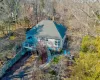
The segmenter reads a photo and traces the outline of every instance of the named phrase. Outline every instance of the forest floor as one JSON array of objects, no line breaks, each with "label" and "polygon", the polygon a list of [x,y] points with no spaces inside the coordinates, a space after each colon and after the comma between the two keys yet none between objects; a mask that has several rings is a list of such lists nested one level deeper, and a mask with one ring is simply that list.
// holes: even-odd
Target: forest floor
[{"label": "forest floor", "polygon": [[16,49],[15,51],[16,47],[16,46],[21,45],[22,41],[23,42],[24,39],[25,41],[25,30],[23,29],[20,29],[16,30],[14,33],[13,31],[13,36],[9,36],[11,35],[9,34],[5,36],[0,38],[0,66],[6,62],[7,60],[8,59],[12,59],[10,58],[14,57],[15,53],[16,55]]}]

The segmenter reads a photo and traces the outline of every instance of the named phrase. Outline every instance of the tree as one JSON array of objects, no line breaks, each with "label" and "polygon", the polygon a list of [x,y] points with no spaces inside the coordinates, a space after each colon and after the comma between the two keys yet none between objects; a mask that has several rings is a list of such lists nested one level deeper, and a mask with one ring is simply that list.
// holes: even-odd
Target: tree
[{"label": "tree", "polygon": [[19,10],[20,6],[19,4],[19,0],[8,0],[10,1],[6,0],[5,2],[8,8],[9,14],[10,16],[8,17],[12,17],[14,21],[16,21],[18,17]]},{"label": "tree", "polygon": [[26,27],[30,27],[30,20],[26,17],[24,17],[25,25]]},{"label": "tree", "polygon": [[0,35],[3,35],[1,34],[5,35],[5,33],[4,28],[6,27],[1,24],[0,27],[0,32],[2,32]]},{"label": "tree", "polygon": [[41,12],[44,8],[45,7],[44,0],[40,0],[41,10]]},{"label": "tree", "polygon": [[82,43],[81,52],[80,50],[79,58],[76,58],[75,63],[73,70],[73,74],[71,78],[71,80],[75,79],[76,80],[100,80],[100,66],[99,68],[100,64],[100,37],[96,37],[96,38],[88,36],[87,36],[83,38]]}]

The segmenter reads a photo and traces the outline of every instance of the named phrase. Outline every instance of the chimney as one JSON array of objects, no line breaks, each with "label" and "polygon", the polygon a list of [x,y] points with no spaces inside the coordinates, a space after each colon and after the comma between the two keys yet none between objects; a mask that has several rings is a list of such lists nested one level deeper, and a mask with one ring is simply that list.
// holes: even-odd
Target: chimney
[{"label": "chimney", "polygon": [[55,19],[54,15],[52,18],[53,22]]}]

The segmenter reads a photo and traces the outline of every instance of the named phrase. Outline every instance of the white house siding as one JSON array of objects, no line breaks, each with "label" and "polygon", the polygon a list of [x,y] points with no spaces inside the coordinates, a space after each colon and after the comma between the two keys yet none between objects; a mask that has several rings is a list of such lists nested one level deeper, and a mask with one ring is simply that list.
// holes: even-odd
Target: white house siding
[{"label": "white house siding", "polygon": [[48,47],[55,48],[59,46],[55,45],[55,41],[57,40],[53,39],[48,39],[47,44]]},{"label": "white house siding", "polygon": [[[46,38],[38,38],[38,42],[44,46],[46,45],[47,46],[54,49],[54,50],[56,50],[56,48],[60,48],[61,47],[61,41],[60,41],[60,45],[58,46],[58,45],[55,45],[55,42],[58,41],[58,39],[46,39]],[[60,40],[60,39],[59,39]]]}]

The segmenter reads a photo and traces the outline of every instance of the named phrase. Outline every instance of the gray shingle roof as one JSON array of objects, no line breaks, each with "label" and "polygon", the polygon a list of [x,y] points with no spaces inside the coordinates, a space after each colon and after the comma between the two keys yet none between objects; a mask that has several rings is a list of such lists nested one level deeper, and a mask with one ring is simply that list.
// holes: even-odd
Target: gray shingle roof
[{"label": "gray shingle roof", "polygon": [[49,20],[44,20],[40,22],[35,26],[43,25],[42,31],[37,35],[39,36],[48,37],[51,38],[49,37],[53,38],[57,38],[61,39],[62,38],[56,27],[56,26],[53,21]]},{"label": "gray shingle roof", "polygon": [[66,29],[63,25],[59,24],[57,24],[57,23],[50,20],[44,20],[40,22],[30,30],[26,33],[27,37],[35,35],[38,37],[42,37],[51,38],[59,39],[63,39],[66,33]]}]

